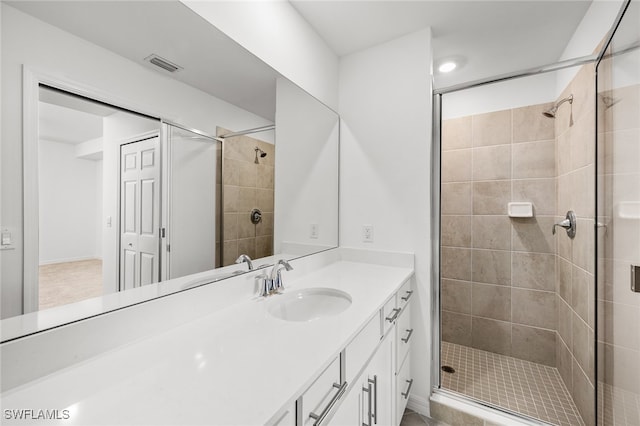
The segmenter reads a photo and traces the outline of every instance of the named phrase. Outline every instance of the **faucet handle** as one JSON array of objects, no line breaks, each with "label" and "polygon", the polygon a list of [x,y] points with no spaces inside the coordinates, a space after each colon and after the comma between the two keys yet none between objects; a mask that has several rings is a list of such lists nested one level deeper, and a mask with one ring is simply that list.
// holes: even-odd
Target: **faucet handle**
[{"label": "faucet handle", "polygon": [[259,296],[263,297],[267,297],[273,292],[274,286],[274,281],[264,272],[254,278],[258,281],[259,291]]},{"label": "faucet handle", "polygon": [[573,239],[576,234],[576,214],[572,211],[568,211],[566,215],[565,219],[557,223],[552,226],[552,234],[556,235],[556,227],[561,227],[565,229],[569,238]]},{"label": "faucet handle", "polygon": [[280,268],[277,272],[275,280],[273,282],[273,290],[274,292],[278,292],[282,289],[284,289],[284,286],[281,273],[281,272]]}]

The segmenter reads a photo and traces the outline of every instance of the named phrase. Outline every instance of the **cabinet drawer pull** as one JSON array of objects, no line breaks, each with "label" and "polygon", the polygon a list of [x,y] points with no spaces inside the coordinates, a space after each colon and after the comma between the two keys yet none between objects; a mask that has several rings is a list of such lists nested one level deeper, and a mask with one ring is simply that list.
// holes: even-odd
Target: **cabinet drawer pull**
[{"label": "cabinet drawer pull", "polygon": [[406,329],[406,330],[408,333],[406,337],[401,339],[404,343],[408,343],[414,330],[412,329]]},{"label": "cabinet drawer pull", "polygon": [[337,383],[333,383],[333,387],[338,389],[338,391],[331,400],[328,405],[324,408],[322,412],[318,415],[312,412],[309,413],[309,417],[316,421],[312,424],[315,426],[320,426],[321,424],[332,409],[345,392],[347,386],[347,382],[345,380],[341,385]]},{"label": "cabinet drawer pull", "polygon": [[374,394],[373,401],[374,401],[373,406],[373,418],[374,424],[377,424],[377,411],[378,413],[377,404],[377,394],[378,396],[377,387],[377,375],[374,375],[373,381],[372,379],[368,379],[368,383],[373,384],[373,390]]},{"label": "cabinet drawer pull", "polygon": [[395,308],[392,310],[393,314],[387,317],[386,318],[387,321],[391,322],[395,321],[401,310],[402,309],[397,308]]},{"label": "cabinet drawer pull", "polygon": [[409,384],[405,392],[401,393],[401,394],[406,400],[408,397],[413,383],[413,379],[409,379],[411,380],[407,380],[405,381]]},{"label": "cabinet drawer pull", "polygon": [[363,387],[362,390],[367,393],[368,407],[367,415],[368,417],[368,423],[362,423],[362,426],[373,426],[372,419],[372,382],[370,379],[369,382],[368,387]]},{"label": "cabinet drawer pull", "polygon": [[413,293],[413,290],[410,290],[406,291],[406,296],[400,298],[406,302],[410,299]]}]

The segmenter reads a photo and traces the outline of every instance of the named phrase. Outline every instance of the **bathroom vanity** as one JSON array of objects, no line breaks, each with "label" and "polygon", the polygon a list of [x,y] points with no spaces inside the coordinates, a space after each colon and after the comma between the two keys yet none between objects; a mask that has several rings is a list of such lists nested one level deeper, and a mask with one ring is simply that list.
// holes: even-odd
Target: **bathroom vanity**
[{"label": "bathroom vanity", "polygon": [[[257,296],[257,278],[263,271],[232,278],[98,317],[2,344],[3,370],[23,353],[25,362],[13,364],[22,372],[15,373],[9,388],[3,383],[2,409],[57,410],[68,415],[60,424],[111,424],[322,425],[399,424],[410,393],[412,383],[409,350],[413,333],[410,321],[412,295],[413,255],[342,249],[333,249],[320,254],[291,261],[294,271],[282,273],[285,288],[281,294],[264,297]],[[192,303],[194,312],[209,300],[211,307],[208,313],[165,327],[177,303],[182,309]],[[106,350],[98,349],[101,338],[109,338],[127,327],[142,330],[123,338],[119,346]],[[31,364],[62,357],[67,358],[49,373],[34,377],[28,373]],[[126,324],[123,316],[144,308],[144,316],[139,316],[139,324]],[[51,351],[46,346],[56,342],[56,332],[61,338],[59,351]],[[165,318],[162,329],[154,326],[154,315]],[[23,420],[14,423],[29,424]]]}]

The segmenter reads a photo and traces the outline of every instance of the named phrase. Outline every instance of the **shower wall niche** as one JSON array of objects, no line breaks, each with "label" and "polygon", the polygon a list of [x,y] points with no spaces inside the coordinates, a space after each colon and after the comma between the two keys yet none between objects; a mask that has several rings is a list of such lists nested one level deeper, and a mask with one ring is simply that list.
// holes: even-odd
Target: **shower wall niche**
[{"label": "shower wall niche", "polygon": [[[458,359],[471,348],[487,352],[473,352],[474,359],[465,363],[461,373],[443,374],[443,388],[452,383],[451,389],[519,413],[557,424],[594,424],[594,305],[595,103],[594,64],[546,76],[551,83],[549,102],[534,102],[524,106],[521,100],[514,100],[515,107],[447,117],[442,121],[441,184],[441,310],[442,362]],[[561,227],[554,236],[551,227],[563,219],[570,209],[577,215],[577,234],[572,240]],[[531,218],[508,217],[508,202],[532,202],[534,214]],[[499,377],[520,374],[506,371],[514,363],[532,375],[521,383],[501,383]],[[571,94],[574,102],[560,105],[553,119],[542,114]],[[477,378],[495,373],[498,380],[488,386],[475,382]],[[511,387],[530,387],[532,394],[512,397]],[[523,76],[521,87],[541,83]],[[462,387],[455,374],[466,374],[469,378]],[[476,360],[488,358],[489,367],[477,367]],[[553,83],[567,80],[558,94]],[[507,96],[515,98],[519,95],[512,90]],[[498,354],[509,358],[492,358],[491,354]],[[443,98],[443,109],[448,101],[446,94]]]}]

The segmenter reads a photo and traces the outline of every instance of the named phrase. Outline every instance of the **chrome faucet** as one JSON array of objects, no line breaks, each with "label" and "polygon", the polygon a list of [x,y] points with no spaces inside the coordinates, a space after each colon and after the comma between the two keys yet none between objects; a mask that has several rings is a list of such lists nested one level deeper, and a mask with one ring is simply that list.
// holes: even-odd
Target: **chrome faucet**
[{"label": "chrome faucet", "polygon": [[274,265],[270,274],[268,275],[264,272],[255,278],[261,283],[259,285],[260,289],[259,296],[266,297],[272,294],[279,292],[279,290],[284,288],[282,280],[281,271],[283,268],[288,271],[292,270],[293,268],[288,261],[281,259]]},{"label": "chrome faucet", "polygon": [[273,291],[276,292],[285,287],[282,282],[281,271],[283,267],[286,271],[290,271],[294,268],[289,264],[289,262],[281,258],[276,265],[274,265],[270,275],[271,282],[272,280]]},{"label": "chrome faucet", "polygon": [[253,264],[251,259],[248,255],[244,254],[241,254],[235,261],[236,264],[239,264],[245,262],[249,265],[248,266],[249,271],[253,270],[254,269]]}]

